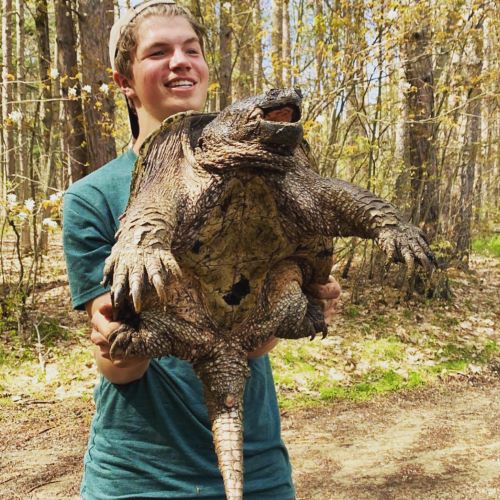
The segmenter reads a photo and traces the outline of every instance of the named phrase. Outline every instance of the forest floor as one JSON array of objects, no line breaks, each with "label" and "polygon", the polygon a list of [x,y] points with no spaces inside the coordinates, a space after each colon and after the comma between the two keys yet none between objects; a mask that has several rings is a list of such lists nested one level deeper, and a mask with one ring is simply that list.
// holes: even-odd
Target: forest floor
[{"label": "forest floor", "polygon": [[[283,436],[290,453],[298,499],[500,499],[500,364],[498,355],[499,321],[500,259],[476,254],[469,272],[448,270],[454,297],[448,301],[422,300],[404,301],[400,292],[388,286],[365,280],[354,304],[350,298],[355,295],[353,281],[342,281],[343,297],[329,335],[325,340],[281,342],[271,357],[282,411]],[[88,431],[93,412],[92,390],[97,378],[89,344],[85,315],[71,311],[59,243],[52,246],[37,293],[37,306],[29,316],[41,341],[21,342],[13,321],[0,323],[0,499],[51,498],[77,498]]]}]

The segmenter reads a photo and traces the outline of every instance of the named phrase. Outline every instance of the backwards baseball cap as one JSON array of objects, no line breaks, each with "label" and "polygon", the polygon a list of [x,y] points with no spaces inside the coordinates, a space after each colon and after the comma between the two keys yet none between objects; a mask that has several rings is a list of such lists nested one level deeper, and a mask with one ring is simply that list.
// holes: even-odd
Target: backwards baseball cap
[{"label": "backwards baseball cap", "polygon": [[[142,11],[151,6],[162,4],[176,4],[175,0],[149,0],[130,8],[121,16],[117,20],[111,28],[109,42],[109,53],[111,68],[115,71],[115,60],[117,53],[118,44],[123,31]],[[139,132],[139,125],[137,115],[134,109],[130,105],[128,99],[126,99],[132,134],[135,139],[137,139]]]}]

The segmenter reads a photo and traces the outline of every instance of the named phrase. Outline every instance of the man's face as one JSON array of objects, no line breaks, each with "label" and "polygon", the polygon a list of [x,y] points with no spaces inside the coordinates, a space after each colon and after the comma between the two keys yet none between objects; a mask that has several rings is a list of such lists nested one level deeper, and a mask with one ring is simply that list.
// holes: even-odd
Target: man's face
[{"label": "man's face", "polygon": [[132,66],[131,95],[140,120],[141,128],[150,123],[162,121],[169,116],[178,112],[190,110],[202,111],[206,100],[208,83],[208,67],[203,55],[198,37],[189,22],[181,16],[170,17],[158,15],[144,19],[138,27],[138,44]]}]

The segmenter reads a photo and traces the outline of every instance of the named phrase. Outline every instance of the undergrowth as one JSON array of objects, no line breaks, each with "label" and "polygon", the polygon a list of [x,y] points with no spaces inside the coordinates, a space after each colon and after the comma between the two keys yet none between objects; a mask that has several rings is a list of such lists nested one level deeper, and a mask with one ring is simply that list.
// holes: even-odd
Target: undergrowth
[{"label": "undergrowth", "polygon": [[487,236],[475,239],[472,244],[472,247],[474,251],[481,254],[498,258],[500,258],[500,235],[495,234]]}]

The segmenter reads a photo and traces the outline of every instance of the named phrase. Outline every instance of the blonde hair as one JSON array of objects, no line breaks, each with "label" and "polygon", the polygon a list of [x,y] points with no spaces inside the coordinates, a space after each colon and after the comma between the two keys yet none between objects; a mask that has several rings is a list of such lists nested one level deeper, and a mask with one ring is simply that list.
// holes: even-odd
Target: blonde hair
[{"label": "blonde hair", "polygon": [[199,40],[203,54],[204,52],[204,39],[206,35],[206,30],[192,15],[189,11],[183,7],[173,4],[157,4],[147,8],[142,11],[128,24],[124,27],[117,44],[115,60],[114,61],[116,70],[121,74],[127,78],[132,78],[132,65],[138,43],[138,33],[141,22],[148,17],[159,16],[173,17],[178,16],[185,18],[190,24]]}]

